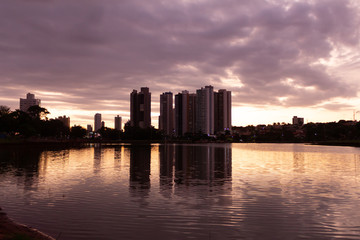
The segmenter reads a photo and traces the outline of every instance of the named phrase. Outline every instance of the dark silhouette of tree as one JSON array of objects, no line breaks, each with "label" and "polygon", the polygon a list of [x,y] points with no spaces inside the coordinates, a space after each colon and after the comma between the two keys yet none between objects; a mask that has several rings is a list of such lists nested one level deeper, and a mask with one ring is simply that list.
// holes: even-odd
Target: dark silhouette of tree
[{"label": "dark silhouette of tree", "polygon": [[131,127],[130,122],[129,120],[126,124],[125,122],[123,137],[123,139],[128,140],[159,140],[163,139],[163,135],[160,130],[156,129],[152,126],[148,128],[143,128],[132,126]]},{"label": "dark silhouette of tree", "polygon": [[27,137],[33,136],[37,134],[33,120],[28,113],[19,110],[15,110],[15,111],[11,113],[13,120],[12,122],[13,124],[11,129],[9,129],[13,134],[22,136]]},{"label": "dark silhouette of tree", "polygon": [[14,125],[15,125],[14,120],[11,115],[11,112],[9,107],[5,106],[0,106],[0,133],[8,133],[12,131],[13,131]]},{"label": "dark silhouette of tree", "polygon": [[66,126],[60,120],[56,119],[50,119],[52,120],[44,121],[42,122],[40,132],[41,136],[46,137],[66,138],[68,137],[70,133],[70,129]]},{"label": "dark silhouette of tree", "polygon": [[6,106],[2,105],[0,105],[0,118],[7,115],[11,113],[10,108]]},{"label": "dark silhouette of tree", "polygon": [[35,106],[32,106],[28,108],[28,112],[30,116],[36,119],[47,119],[46,117],[50,112],[45,108],[43,108],[38,105],[33,105]]},{"label": "dark silhouette of tree", "polygon": [[84,138],[86,136],[87,132],[88,131],[84,128],[80,126],[75,126],[71,127],[70,133],[70,137],[74,139],[79,138]]}]

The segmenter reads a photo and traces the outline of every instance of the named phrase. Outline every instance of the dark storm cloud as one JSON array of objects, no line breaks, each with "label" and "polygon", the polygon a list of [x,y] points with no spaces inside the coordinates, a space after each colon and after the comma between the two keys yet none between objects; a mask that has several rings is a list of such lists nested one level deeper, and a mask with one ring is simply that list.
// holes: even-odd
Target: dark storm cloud
[{"label": "dark storm cloud", "polygon": [[43,0],[2,0],[0,10],[0,84],[0,97],[23,97],[27,91],[64,92],[73,97],[59,99],[70,106],[76,104],[79,108],[97,111],[107,106],[102,101],[118,101],[119,110],[128,111],[129,92],[142,86],[149,86],[155,103],[160,93],[167,91],[177,92],[186,89],[191,91],[211,83],[216,89],[225,88],[234,91],[233,104],[273,104],[287,106],[312,106],[337,97],[356,97],[358,86],[331,74],[330,67],[320,63],[321,59],[327,60],[335,50],[342,48],[357,48],[359,41],[359,9],[348,0],[300,1],[268,1],[264,0],[240,1],[231,0],[217,1],[167,1],[153,0],[149,1],[111,0],[98,1],[92,0],[63,1]]}]

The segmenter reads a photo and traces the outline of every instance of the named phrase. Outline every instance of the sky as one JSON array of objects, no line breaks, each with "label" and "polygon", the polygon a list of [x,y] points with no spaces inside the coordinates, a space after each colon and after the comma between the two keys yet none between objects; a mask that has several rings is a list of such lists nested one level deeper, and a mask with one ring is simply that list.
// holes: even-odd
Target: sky
[{"label": "sky", "polygon": [[0,105],[5,105],[14,110],[19,108],[19,98],[24,98],[29,91],[42,101],[41,105],[50,111],[49,118],[65,115],[70,116],[72,125],[82,125],[93,124],[94,114],[101,113],[107,127],[114,127],[114,116],[121,115],[124,123],[129,119],[130,97],[131,90],[149,86],[152,96],[152,125],[157,127],[160,93],[171,91],[175,94],[184,90],[192,91],[211,84],[215,90],[226,89],[232,92],[232,125],[237,126],[291,122],[292,116],[304,117],[305,122],[325,122],[347,120],[360,119],[360,53],[359,44],[360,2],[355,0],[178,0],[171,1],[159,0],[140,1],[136,0],[2,0],[0,4]]}]

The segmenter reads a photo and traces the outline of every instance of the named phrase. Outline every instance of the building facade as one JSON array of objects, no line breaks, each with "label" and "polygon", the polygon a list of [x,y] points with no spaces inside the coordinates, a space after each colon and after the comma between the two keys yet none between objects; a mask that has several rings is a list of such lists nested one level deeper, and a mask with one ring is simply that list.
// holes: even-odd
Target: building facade
[{"label": "building facade", "polygon": [[205,86],[205,87],[197,90],[196,93],[196,125],[195,130],[196,128],[196,133],[200,133],[210,135],[214,134],[214,96],[213,87],[211,86]]},{"label": "building facade", "polygon": [[166,92],[160,95],[160,110],[159,125],[159,129],[163,131],[167,135],[173,135],[174,131],[174,120],[173,99],[173,94],[170,92]]},{"label": "building facade", "polygon": [[231,91],[228,91],[224,89],[222,89],[217,92],[214,92],[214,124],[215,132],[218,133],[227,131],[231,131],[231,120],[232,122],[231,115]]},{"label": "building facade", "polygon": [[296,116],[293,116],[292,120],[292,124],[295,125],[302,126],[304,123],[304,118],[300,118]]},{"label": "building facade", "polygon": [[29,107],[37,105],[38,106],[40,106],[41,102],[41,100],[40,99],[36,99],[34,94],[28,93],[27,92],[26,99],[20,98],[20,105],[19,107],[21,111],[26,112],[27,112]]},{"label": "building facade", "polygon": [[96,113],[94,117],[94,132],[99,131],[97,130],[101,129],[102,124],[101,115],[100,113]]},{"label": "building facade", "polygon": [[205,87],[197,90],[195,94],[191,94],[187,91],[183,91],[175,96],[175,132],[176,136],[184,136],[186,133],[191,134],[196,134],[200,133],[210,135],[217,134],[221,134],[232,130],[232,105],[231,92],[221,88],[218,92],[214,91],[212,86],[205,86]]},{"label": "building facade", "polygon": [[87,126],[87,133],[89,133],[93,131],[92,127],[89,123]]},{"label": "building facade", "polygon": [[137,92],[137,90],[133,90],[133,91],[130,95],[130,125],[134,127],[147,128],[151,126],[151,93],[149,92],[149,88],[145,87],[142,87],[140,92]]},{"label": "building facade", "polygon": [[64,116],[60,116],[56,119],[59,120],[65,125],[63,126],[65,126],[69,128],[70,128],[70,117],[66,117],[64,114]]},{"label": "building facade", "polygon": [[182,91],[182,92],[175,95],[175,132],[177,136],[183,136],[187,133],[193,134],[196,130],[195,131],[196,119],[196,94],[191,94],[187,91]]},{"label": "building facade", "polygon": [[117,130],[121,130],[122,128],[122,119],[118,114],[116,117],[115,115],[114,122],[114,128]]},{"label": "building facade", "polygon": [[186,123],[187,119],[187,114],[186,107],[188,100],[188,95],[189,95],[187,91],[183,91],[182,93],[179,93],[175,95],[175,135],[178,136],[183,136],[187,131],[187,127]]}]

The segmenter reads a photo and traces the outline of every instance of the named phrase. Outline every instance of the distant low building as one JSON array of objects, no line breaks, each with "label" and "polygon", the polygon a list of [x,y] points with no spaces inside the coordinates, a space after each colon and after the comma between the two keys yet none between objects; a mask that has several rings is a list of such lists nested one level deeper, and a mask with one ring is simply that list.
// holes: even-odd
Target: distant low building
[{"label": "distant low building", "polygon": [[66,117],[64,114],[64,116],[60,116],[56,119],[59,120],[67,127],[70,128],[70,117]]},{"label": "distant low building", "polygon": [[87,132],[89,133],[93,131],[92,126],[93,125],[88,124],[87,127]]},{"label": "distant low building", "polygon": [[300,118],[296,116],[295,115],[292,119],[292,124],[295,125],[302,126],[304,123],[304,118]]},{"label": "distant low building", "polygon": [[41,100],[40,99],[36,99],[34,94],[28,93],[27,92],[26,99],[20,98],[20,110],[24,112],[27,112],[29,107],[34,106],[40,106],[41,102]]}]

